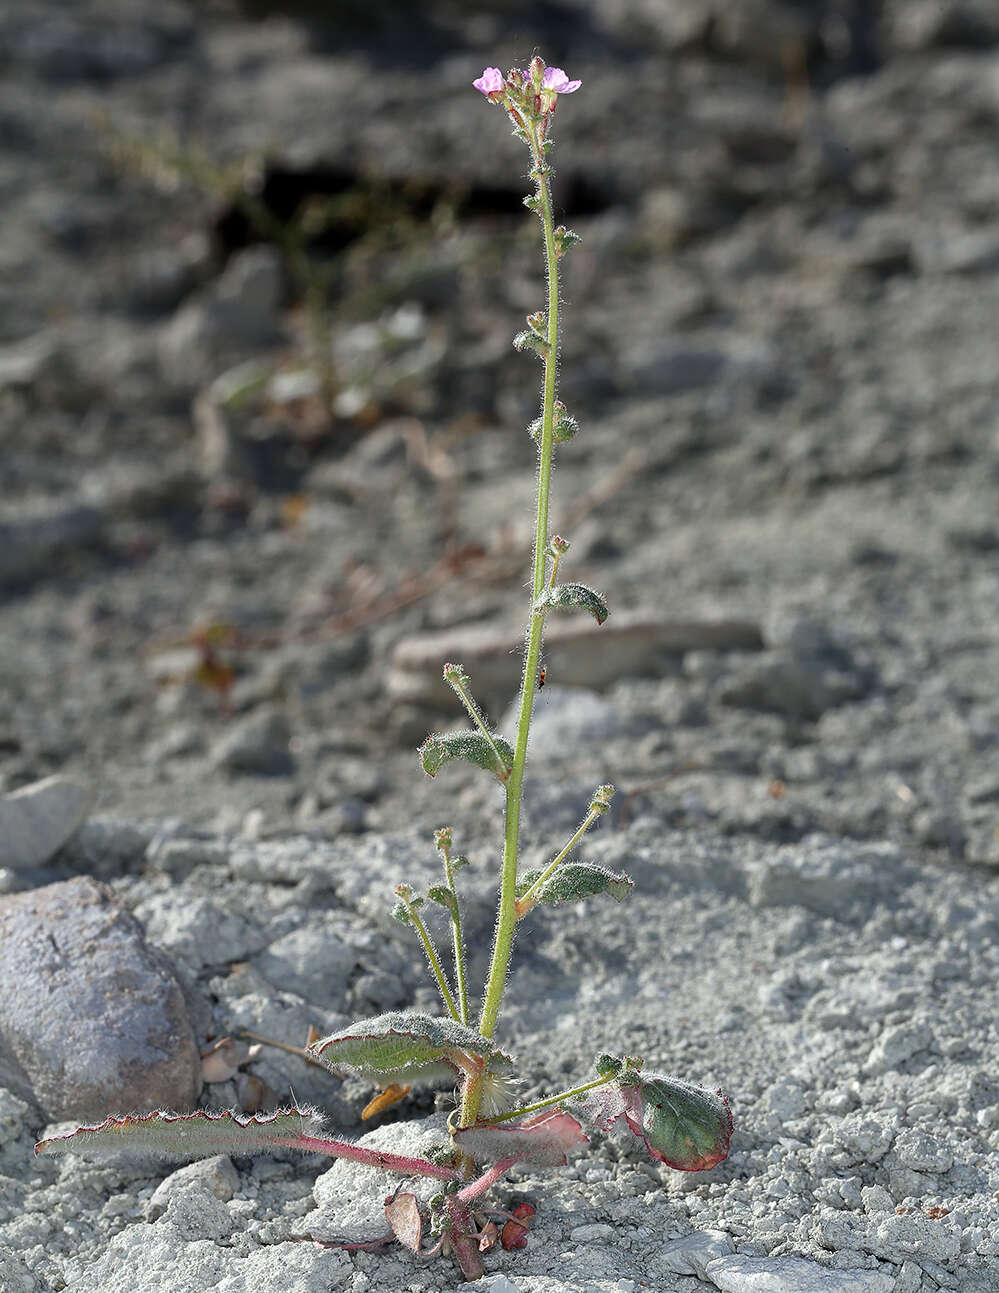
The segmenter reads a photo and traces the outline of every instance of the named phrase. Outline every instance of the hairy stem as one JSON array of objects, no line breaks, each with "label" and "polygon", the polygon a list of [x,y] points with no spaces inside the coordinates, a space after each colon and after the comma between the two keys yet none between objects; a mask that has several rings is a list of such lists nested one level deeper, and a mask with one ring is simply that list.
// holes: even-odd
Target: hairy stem
[{"label": "hairy stem", "polygon": [[459,1174],[452,1168],[432,1163],[426,1160],[370,1149],[353,1143],[302,1135],[273,1142],[288,1148],[335,1157],[342,1157],[358,1163],[383,1170],[430,1177],[443,1180],[455,1180]]},{"label": "hairy stem", "polygon": [[460,1022],[467,1025],[468,1021],[468,1001],[465,956],[462,933],[460,909],[454,879],[454,872],[449,853],[444,853],[444,866],[447,885],[453,897],[453,905],[451,912],[455,976]]},{"label": "hairy stem", "polygon": [[411,904],[404,899],[410,919],[421,940],[431,969],[445,1005],[453,1020],[460,1021],[458,1009],[446,979],[440,959],[430,935],[418,913]]},{"label": "hairy stem", "polygon": [[528,913],[535,904],[537,895],[562,862],[601,814],[591,810],[584,819],[568,842],[527,891],[516,901],[516,911],[518,918]]},{"label": "hairy stem", "polygon": [[483,716],[467,687],[467,680],[450,667],[446,666],[444,675],[446,680],[453,689],[465,707],[470,717],[487,741],[500,768],[505,767],[505,760],[499,749],[493,736],[490,732]]},{"label": "hairy stem", "polygon": [[490,1118],[483,1121],[491,1125],[520,1117],[557,1104],[614,1080],[614,1075],[607,1075],[598,1077],[588,1082],[532,1103]]},{"label": "hairy stem", "polygon": [[[542,431],[540,438],[535,539],[533,560],[532,605],[524,660],[518,724],[513,764],[506,786],[505,837],[499,905],[491,965],[479,1021],[479,1032],[486,1037],[493,1036],[499,1012],[517,919],[515,893],[517,874],[521,797],[535,684],[541,654],[544,614],[534,609],[544,589],[558,348],[559,286],[548,168],[544,162],[540,138],[536,133],[531,141],[535,165],[531,173],[537,184],[537,196],[543,226],[548,288],[548,329],[543,392]],[[461,1126],[469,1126],[476,1120],[481,1094],[481,1079],[468,1081],[463,1092]]]}]

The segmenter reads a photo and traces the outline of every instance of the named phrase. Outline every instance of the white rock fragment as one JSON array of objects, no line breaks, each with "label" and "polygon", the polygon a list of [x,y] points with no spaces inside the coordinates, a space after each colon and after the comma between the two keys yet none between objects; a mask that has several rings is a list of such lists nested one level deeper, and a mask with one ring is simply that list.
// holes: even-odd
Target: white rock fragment
[{"label": "white rock fragment", "polygon": [[704,1230],[668,1242],[653,1259],[652,1265],[656,1271],[697,1277],[702,1280],[706,1279],[706,1266],[712,1260],[732,1253],[731,1239],[724,1231]]},{"label": "white rock fragment", "polygon": [[878,1162],[892,1146],[896,1130],[893,1118],[882,1113],[858,1111],[844,1117],[836,1132],[836,1142],[859,1162]]},{"label": "white rock fragment", "polygon": [[576,1243],[586,1243],[612,1239],[614,1234],[613,1228],[605,1223],[588,1223],[574,1228],[570,1233],[570,1240]]},{"label": "white rock fragment", "polygon": [[934,1042],[933,1032],[923,1020],[913,1020],[887,1028],[881,1034],[873,1047],[864,1066],[864,1072],[871,1075],[878,1075],[892,1071],[921,1051],[929,1048]]},{"label": "white rock fragment", "polygon": [[[365,1242],[389,1233],[384,1211],[384,1198],[399,1185],[399,1175],[379,1172],[346,1159],[337,1159],[329,1169],[318,1177],[313,1188],[317,1209],[302,1220],[302,1232],[327,1241]],[[388,1124],[377,1128],[355,1141],[360,1146],[415,1157],[425,1156],[433,1147],[445,1144],[448,1138],[445,1114],[426,1119]],[[418,1178],[407,1186],[423,1204],[442,1187],[435,1178]]]},{"label": "white rock fragment", "polygon": [[93,804],[93,789],[69,778],[56,775],[24,787],[0,799],[0,865],[16,871],[44,865],[83,824]]},{"label": "white rock fragment", "polygon": [[170,1201],[175,1195],[184,1194],[196,1188],[204,1189],[216,1199],[224,1203],[232,1199],[239,1185],[239,1176],[228,1155],[218,1155],[185,1166],[172,1173],[161,1182],[147,1202],[145,1211],[146,1219],[150,1221],[156,1220],[166,1211]]},{"label": "white rock fragment", "polygon": [[35,1293],[38,1286],[33,1276],[13,1252],[6,1251],[0,1251],[0,1287],[7,1293]]},{"label": "white rock fragment", "polygon": [[232,1235],[237,1223],[223,1202],[200,1181],[189,1182],[185,1189],[171,1192],[160,1222],[171,1224],[185,1240],[211,1239],[217,1241]]},{"label": "white rock fragment", "polygon": [[861,1270],[842,1271],[829,1269],[807,1259],[794,1257],[760,1257],[738,1254],[714,1258],[706,1265],[706,1277],[723,1293],[893,1293],[894,1281],[892,1276],[882,1272]]},{"label": "white rock fragment", "polygon": [[943,1140],[916,1129],[906,1129],[899,1133],[894,1146],[899,1162],[903,1167],[926,1172],[941,1172],[949,1170],[953,1163],[953,1151]]}]

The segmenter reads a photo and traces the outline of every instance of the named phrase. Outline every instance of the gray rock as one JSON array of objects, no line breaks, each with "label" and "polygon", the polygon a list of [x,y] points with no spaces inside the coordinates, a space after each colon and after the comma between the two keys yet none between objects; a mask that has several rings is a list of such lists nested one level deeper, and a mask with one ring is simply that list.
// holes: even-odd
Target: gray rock
[{"label": "gray rock", "polygon": [[872,1218],[866,1235],[862,1241],[863,1248],[881,1259],[901,1263],[904,1259],[929,1260],[942,1263],[953,1260],[960,1251],[960,1235],[944,1218],[934,1219],[917,1210],[907,1213],[878,1214]]},{"label": "gray rock", "polygon": [[9,1251],[0,1251],[0,1287],[7,1293],[35,1293],[38,1286],[32,1274],[15,1254]]},{"label": "gray rock", "polygon": [[664,1244],[650,1263],[655,1270],[680,1275],[692,1275],[702,1280],[707,1280],[706,1270],[707,1262],[732,1253],[731,1238],[723,1231],[699,1231]]},{"label": "gray rock", "polygon": [[288,718],[281,710],[263,710],[249,715],[238,722],[218,743],[212,755],[215,766],[229,771],[268,776],[288,775],[295,767],[289,749],[291,728]]},{"label": "gray rock", "polygon": [[233,257],[218,282],[181,307],[163,330],[159,338],[158,355],[163,377],[179,391],[194,391],[213,379],[227,363],[275,343],[280,337],[279,307],[282,293],[282,271],[279,253],[273,247],[259,246],[247,249]]},{"label": "gray rock", "polygon": [[51,1119],[96,1119],[109,1113],[163,1107],[180,1110],[192,1108],[200,1090],[200,1059],[181,989],[166,959],[147,945],[136,920],[118,907],[109,891],[89,878],[81,878],[0,899],[0,981],[19,985],[0,999],[0,1082],[39,1105]]},{"label": "gray rock", "polygon": [[917,1129],[906,1129],[901,1131],[896,1139],[894,1147],[899,1163],[904,1167],[925,1172],[944,1172],[949,1170],[953,1163],[954,1157],[952,1148],[942,1140]]},{"label": "gray rock", "polygon": [[117,878],[142,866],[154,829],[132,821],[115,817],[97,816],[87,820],[64,848],[62,860],[76,870],[109,880]]},{"label": "gray rock", "polygon": [[[549,617],[545,637],[545,660],[552,684],[601,690],[627,676],[658,676],[683,653],[696,650],[759,650],[763,644],[759,625],[750,620],[714,617],[671,619],[652,612],[613,613],[609,620],[598,628],[589,616]],[[438,633],[410,636],[399,642],[394,651],[387,687],[394,698],[441,706],[451,692],[440,679],[444,661],[460,662],[471,679],[473,692],[483,705],[507,704],[519,688],[521,634],[494,627],[462,626]]]},{"label": "gray rock", "polygon": [[239,912],[217,903],[202,894],[180,886],[153,895],[135,907],[135,915],[142,923],[149,941],[196,970],[206,965],[220,965],[242,960],[257,952],[265,945],[266,935]]},{"label": "gray rock", "polygon": [[723,1293],[893,1293],[894,1277],[886,1272],[859,1270],[834,1270],[807,1259],[796,1257],[761,1257],[739,1254],[716,1257],[707,1263],[704,1274]]},{"label": "gray rock", "polygon": [[350,977],[357,963],[357,954],[329,928],[314,924],[291,932],[271,944],[253,960],[253,964],[266,979],[280,989],[295,992],[309,1001],[329,1008],[342,1008],[346,999]]},{"label": "gray rock", "polygon": [[673,341],[660,341],[630,354],[621,379],[624,389],[631,393],[643,395],[667,396],[712,386],[719,380],[727,365],[727,355],[718,348]]},{"label": "gray rock", "polygon": [[882,1159],[891,1147],[896,1133],[895,1121],[891,1116],[875,1112],[858,1111],[844,1117],[835,1131],[836,1141],[855,1161],[873,1163]]},{"label": "gray rock", "polygon": [[18,586],[42,577],[51,572],[65,555],[98,544],[104,536],[106,518],[101,510],[74,498],[57,498],[30,506],[0,513],[0,582]]},{"label": "gray rock", "polygon": [[933,1032],[925,1021],[913,1020],[887,1028],[882,1033],[873,1047],[864,1066],[864,1072],[871,1074],[882,1074],[896,1069],[919,1052],[927,1049],[934,1043]]},{"label": "gray rock", "polygon": [[[312,1192],[318,1209],[307,1215],[301,1223],[301,1231],[328,1241],[366,1241],[388,1233],[384,1210],[384,1197],[400,1183],[398,1175],[378,1172],[345,1159],[338,1159],[331,1168],[317,1178]],[[433,1148],[447,1142],[446,1115],[438,1115],[430,1119],[393,1123],[379,1127],[359,1138],[358,1145],[413,1157],[423,1156]],[[440,1183],[432,1178],[407,1178],[407,1186],[424,1203],[440,1189]]]},{"label": "gray rock", "polygon": [[237,1222],[214,1191],[200,1180],[187,1181],[184,1189],[171,1192],[166,1202],[162,1222],[174,1228],[180,1237],[186,1241],[205,1239],[216,1241],[228,1238],[236,1227]]},{"label": "gray rock", "polygon": [[24,787],[0,799],[0,865],[17,871],[44,865],[82,825],[93,804],[93,789],[71,779],[56,775]]},{"label": "gray rock", "polygon": [[240,1178],[230,1158],[224,1154],[185,1165],[172,1173],[159,1184],[146,1204],[145,1214],[148,1221],[154,1221],[165,1213],[169,1203],[175,1195],[183,1195],[193,1188],[206,1192],[215,1199],[224,1203],[232,1199],[239,1187]]},{"label": "gray rock", "polygon": [[775,712],[802,720],[816,720],[829,709],[864,696],[874,681],[870,668],[858,660],[846,646],[819,624],[794,616],[778,616],[768,630],[768,640],[773,649],[757,660],[747,661],[733,678],[720,690],[720,700],[729,705]]},{"label": "gray rock", "polygon": [[749,870],[750,902],[759,907],[798,905],[822,915],[845,920],[865,915],[871,903],[903,886],[909,872],[896,845],[886,842],[850,843],[813,834],[799,844],[784,846],[768,854]]}]

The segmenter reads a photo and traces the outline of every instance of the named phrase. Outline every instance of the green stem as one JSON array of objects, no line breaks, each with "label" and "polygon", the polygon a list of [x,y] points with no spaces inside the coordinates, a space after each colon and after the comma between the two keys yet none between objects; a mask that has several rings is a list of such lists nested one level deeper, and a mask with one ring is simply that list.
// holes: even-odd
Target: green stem
[{"label": "green stem", "polygon": [[[535,166],[531,173],[536,182],[544,235],[548,290],[548,349],[545,359],[544,388],[538,476],[536,527],[533,559],[532,606],[522,680],[519,715],[513,765],[506,786],[505,837],[499,905],[490,971],[479,1020],[479,1033],[490,1038],[495,1030],[508,968],[517,916],[515,891],[517,876],[521,797],[536,678],[541,654],[544,614],[534,609],[544,590],[558,349],[559,286],[548,168],[544,161],[539,139],[535,133],[531,143]],[[477,1118],[482,1086],[481,1078],[471,1078],[464,1086],[461,1113],[461,1126],[470,1126]]]},{"label": "green stem", "polygon": [[407,902],[406,906],[413,925],[422,941],[427,958],[445,1004],[453,1019],[460,1022],[458,1011],[452,994],[446,980],[437,952],[430,935],[420,917],[411,904]]},{"label": "green stem", "polygon": [[590,812],[564,847],[524,894],[516,902],[518,917],[525,915],[535,905],[536,895],[552,875],[560,864],[576,845],[600,814],[596,812]]},{"label": "green stem", "polygon": [[456,986],[461,1023],[468,1025],[468,1008],[467,985],[464,949],[462,935],[460,909],[454,879],[454,874],[449,853],[444,853],[444,866],[447,884],[452,894],[454,900],[451,912]]},{"label": "green stem", "polygon": [[465,680],[456,674],[450,674],[445,670],[446,679],[464,705],[471,719],[477,726],[487,741],[500,768],[505,768],[505,760],[498,748],[494,738],[488,729],[485,720],[474,699],[468,691]]},{"label": "green stem", "polygon": [[514,1110],[483,1120],[484,1124],[491,1125],[529,1114],[541,1109],[555,1105],[587,1091],[608,1083],[614,1079],[613,1075],[598,1077],[588,1082],[555,1095],[550,1096]]}]

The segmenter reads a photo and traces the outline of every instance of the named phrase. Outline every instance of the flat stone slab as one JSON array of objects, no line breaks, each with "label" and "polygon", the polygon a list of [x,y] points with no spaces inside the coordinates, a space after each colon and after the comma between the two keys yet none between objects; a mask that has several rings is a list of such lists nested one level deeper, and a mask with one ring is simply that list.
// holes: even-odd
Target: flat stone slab
[{"label": "flat stone slab", "polygon": [[[548,616],[545,632],[545,663],[554,683],[603,689],[625,676],[646,676],[658,672],[664,657],[680,655],[690,650],[759,651],[764,647],[761,627],[753,621],[723,617],[669,618],[650,612],[615,613],[599,628],[590,616]],[[386,687],[399,700],[438,703],[447,690],[441,677],[444,661],[460,662],[471,678],[475,695],[506,701],[516,693],[520,680],[522,636],[519,630],[474,626],[460,626],[440,632],[410,637],[399,643],[394,650]]]},{"label": "flat stone slab", "polygon": [[0,899],[0,1008],[0,1084],[37,1103],[50,1119],[96,1120],[110,1114],[165,1108],[183,1112],[193,1107],[201,1088],[200,1056],[182,990],[166,957],[146,943],[140,924],[116,903],[109,889],[86,876]]},{"label": "flat stone slab", "polygon": [[76,832],[85,821],[93,805],[93,790],[77,781],[57,775],[31,784],[0,798],[0,866],[17,871],[44,865]]}]

